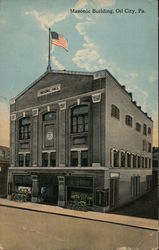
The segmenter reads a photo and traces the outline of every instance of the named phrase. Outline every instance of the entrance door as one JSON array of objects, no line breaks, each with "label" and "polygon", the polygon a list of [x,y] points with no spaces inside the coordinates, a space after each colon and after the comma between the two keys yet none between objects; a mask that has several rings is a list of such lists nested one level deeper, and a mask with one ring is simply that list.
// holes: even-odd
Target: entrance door
[{"label": "entrance door", "polygon": [[114,178],[110,179],[110,206],[111,208],[115,208],[116,207],[118,203],[119,193],[119,179],[117,178]]}]

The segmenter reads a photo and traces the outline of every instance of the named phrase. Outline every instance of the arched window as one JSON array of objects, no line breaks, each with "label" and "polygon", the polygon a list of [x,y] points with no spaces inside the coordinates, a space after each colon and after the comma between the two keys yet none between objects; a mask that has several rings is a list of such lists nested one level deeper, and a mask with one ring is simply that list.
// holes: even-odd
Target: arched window
[{"label": "arched window", "polygon": [[132,117],[130,115],[126,115],[125,118],[125,124],[131,127],[132,127]]},{"label": "arched window", "polygon": [[53,112],[49,112],[43,115],[43,121],[55,121],[56,119],[56,113],[54,110]]},{"label": "arched window", "polygon": [[19,139],[21,140],[26,139],[30,139],[31,126],[31,122],[29,117],[26,117],[19,120]]},{"label": "arched window", "polygon": [[76,133],[87,132],[88,130],[88,106],[86,105],[80,105],[82,106],[77,106],[74,108],[72,108],[71,113],[71,131],[72,133]]}]

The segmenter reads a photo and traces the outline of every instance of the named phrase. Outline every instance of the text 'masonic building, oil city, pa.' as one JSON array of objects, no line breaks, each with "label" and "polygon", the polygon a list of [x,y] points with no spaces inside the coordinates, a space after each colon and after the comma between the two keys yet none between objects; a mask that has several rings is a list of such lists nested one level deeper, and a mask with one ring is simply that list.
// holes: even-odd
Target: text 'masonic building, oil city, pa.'
[{"label": "text 'masonic building, oil city, pa.'", "polygon": [[25,187],[30,189],[32,202],[39,202],[56,204],[60,206],[66,206],[75,198],[85,201],[90,209],[98,211],[108,211],[131,201],[143,194],[150,189],[152,173],[152,135],[153,123],[150,117],[145,113],[141,109],[132,98],[132,94],[126,91],[125,86],[121,86],[118,82],[107,70],[103,70],[92,73],[54,70],[48,70],[42,76],[30,85],[21,93],[10,101],[10,157],[11,161],[8,176],[8,186],[9,198],[13,192],[18,192],[20,187]]}]

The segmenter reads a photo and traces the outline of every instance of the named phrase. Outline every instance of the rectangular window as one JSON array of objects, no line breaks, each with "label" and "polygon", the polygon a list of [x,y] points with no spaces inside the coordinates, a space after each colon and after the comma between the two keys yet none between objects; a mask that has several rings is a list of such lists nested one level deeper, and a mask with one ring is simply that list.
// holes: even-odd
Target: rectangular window
[{"label": "rectangular window", "polygon": [[28,167],[30,166],[30,154],[26,154],[25,159],[25,166]]},{"label": "rectangular window", "polygon": [[24,154],[19,154],[19,166],[22,167],[24,166]]},{"label": "rectangular window", "polygon": [[149,152],[153,151],[151,150],[152,146],[151,148],[151,143],[148,143],[148,152]]},{"label": "rectangular window", "polygon": [[137,121],[136,123],[136,131],[140,132],[141,130],[141,126]]},{"label": "rectangular window", "polygon": [[142,156],[142,168],[146,167],[145,166],[144,156],[143,158]]},{"label": "rectangular window", "polygon": [[131,168],[131,154],[129,153],[127,153],[127,167],[130,168]]},{"label": "rectangular window", "polygon": [[145,140],[143,140],[143,151],[147,151],[147,141]]},{"label": "rectangular window", "polygon": [[72,151],[71,154],[71,166],[78,166],[78,152],[76,151]]},{"label": "rectangular window", "polygon": [[48,153],[44,152],[46,153],[42,153],[42,163],[43,167],[47,167],[48,165]]},{"label": "rectangular window", "polygon": [[131,127],[132,127],[132,117],[130,115],[126,115],[125,118],[125,124]]},{"label": "rectangular window", "polygon": [[141,166],[141,157],[139,156],[137,157],[138,163],[138,168],[142,167]]},{"label": "rectangular window", "polygon": [[133,168],[136,168],[136,155],[133,155]]},{"label": "rectangular window", "polygon": [[152,175],[148,175],[147,177],[146,175],[146,187],[147,191],[151,189],[152,185]]},{"label": "rectangular window", "polygon": [[81,166],[88,166],[88,151],[81,151]]},{"label": "rectangular window", "polygon": [[125,152],[121,152],[121,167],[125,167]]},{"label": "rectangular window", "polygon": [[143,126],[143,134],[146,135],[147,135],[147,125],[145,123]]},{"label": "rectangular window", "polygon": [[114,118],[120,119],[120,112],[119,108],[112,104],[111,107],[111,116],[116,117]]},{"label": "rectangular window", "polygon": [[149,168],[151,168],[151,159],[149,159]]},{"label": "rectangular window", "polygon": [[50,166],[53,167],[51,166],[55,167],[56,165],[56,152],[51,152],[50,155]]},{"label": "rectangular window", "polygon": [[145,156],[145,168],[147,168],[147,158]]},{"label": "rectangular window", "polygon": [[148,127],[148,134],[151,135],[151,129],[152,128]]}]

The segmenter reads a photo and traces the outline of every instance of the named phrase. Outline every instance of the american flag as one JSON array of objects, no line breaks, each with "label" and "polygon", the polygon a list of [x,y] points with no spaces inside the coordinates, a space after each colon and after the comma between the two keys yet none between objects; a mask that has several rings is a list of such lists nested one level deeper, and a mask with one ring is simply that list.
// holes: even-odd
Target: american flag
[{"label": "american flag", "polygon": [[66,50],[67,50],[67,39],[66,39],[61,35],[56,32],[52,31],[54,32],[51,32],[51,44],[55,44],[54,45],[62,47]]}]

